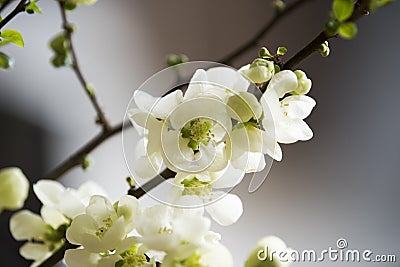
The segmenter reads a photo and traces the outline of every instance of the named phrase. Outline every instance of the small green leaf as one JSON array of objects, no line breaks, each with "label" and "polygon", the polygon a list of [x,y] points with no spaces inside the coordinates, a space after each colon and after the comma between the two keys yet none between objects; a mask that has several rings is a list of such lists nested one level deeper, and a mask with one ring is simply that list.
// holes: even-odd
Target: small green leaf
[{"label": "small green leaf", "polygon": [[281,56],[286,54],[287,52],[287,48],[285,47],[278,47],[277,51],[277,55],[280,55]]},{"label": "small green leaf", "polygon": [[68,44],[66,36],[64,32],[61,33],[53,38],[50,43],[50,46],[53,51],[57,54],[66,54],[67,48],[68,48]]},{"label": "small green leaf", "polygon": [[272,56],[269,51],[266,47],[261,47],[259,51],[259,57],[262,58],[271,58]]},{"label": "small green leaf", "polygon": [[21,47],[24,47],[24,43],[22,35],[18,31],[14,30],[4,30],[3,32],[2,30],[0,37],[3,39],[2,42],[11,43]]},{"label": "small green leaf", "polygon": [[1,52],[0,53],[0,68],[7,69],[8,69],[13,66],[13,60],[7,55]]},{"label": "small green leaf", "polygon": [[384,6],[393,2],[395,1],[393,0],[370,0],[370,9],[371,11],[375,11],[375,10]]},{"label": "small green leaf", "polygon": [[357,26],[355,23],[351,22],[346,22],[339,27],[338,32],[341,37],[347,39],[351,39],[355,37],[357,33]]},{"label": "small green leaf", "polygon": [[36,3],[38,2],[38,0],[34,0],[27,5],[25,9],[27,13],[32,14],[36,12],[37,13],[42,13],[41,9],[38,7]]},{"label": "small green leaf", "polygon": [[353,13],[355,4],[354,4],[353,0],[334,0],[333,5],[333,10],[335,15],[339,22],[342,22],[348,19],[352,14]]}]

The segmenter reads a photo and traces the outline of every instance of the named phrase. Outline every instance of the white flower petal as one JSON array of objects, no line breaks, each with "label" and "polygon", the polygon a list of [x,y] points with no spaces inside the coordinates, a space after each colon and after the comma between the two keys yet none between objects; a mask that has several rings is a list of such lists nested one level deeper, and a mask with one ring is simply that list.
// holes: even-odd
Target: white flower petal
[{"label": "white flower petal", "polygon": [[75,190],[69,188],[60,194],[60,198],[64,201],[60,201],[57,207],[61,213],[65,214],[67,216],[72,219],[76,217],[78,215],[83,214],[85,210],[85,206],[83,204],[80,200]]},{"label": "white flower petal", "polygon": [[216,68],[211,68],[206,71],[207,76],[209,82],[212,82],[220,85],[236,92],[247,91],[247,89],[250,83],[237,71],[231,68],[227,67],[214,67]]},{"label": "white flower petal", "polygon": [[150,113],[155,104],[159,99],[159,98],[154,97],[149,94],[145,92],[140,90],[136,90],[134,93],[133,98],[135,103],[140,110],[146,112]]},{"label": "white flower petal", "polygon": [[39,215],[35,214],[28,210],[22,210],[12,215],[10,219],[10,231],[12,235],[17,241],[26,240],[36,239],[40,240],[47,231],[46,225],[42,218]]},{"label": "white flower petal", "polygon": [[26,258],[25,259],[37,261],[39,261],[35,263],[36,267],[38,265],[47,258],[51,255],[51,253],[48,248],[45,244],[33,243],[28,242],[21,246],[19,250],[19,251],[22,257]]},{"label": "white flower petal", "polygon": [[263,151],[261,151],[265,154],[267,154],[274,159],[278,161],[281,161],[282,159],[282,151],[280,146],[274,137],[269,134],[265,132],[264,131],[263,138]]},{"label": "white flower petal", "polygon": [[102,243],[103,243],[106,250],[111,250],[115,249],[126,236],[127,234],[125,227],[124,217],[120,217],[115,221],[113,221],[112,225],[107,231],[103,237],[102,239]]},{"label": "white flower petal", "polygon": [[198,69],[194,74],[191,79],[190,81],[187,89],[184,96],[184,101],[195,98],[202,95],[204,91],[207,86],[207,84],[201,82],[207,82],[207,76],[205,70],[201,69]]},{"label": "white flower petal", "polygon": [[233,258],[231,254],[227,248],[220,244],[218,244],[209,249],[204,248],[200,250],[201,257],[200,260],[200,264],[202,264],[202,266],[213,267],[232,267],[233,265]]},{"label": "white flower petal", "polygon": [[242,202],[238,196],[233,194],[226,194],[225,196],[219,199],[215,202],[207,206],[206,205],[206,210],[217,223],[224,226],[230,225],[234,223],[239,219],[243,212],[243,207]]},{"label": "white flower petal", "polygon": [[135,197],[127,195],[125,195],[118,201],[118,205],[117,214],[119,217],[123,216],[124,218],[125,227],[127,232],[128,233],[132,231],[134,227],[135,223],[135,221],[139,215],[141,211],[139,202]]},{"label": "white flower petal", "polygon": [[90,216],[86,214],[82,214],[82,215],[77,216],[72,222],[70,226],[67,230],[66,233],[66,237],[69,242],[73,244],[82,245],[84,245],[85,241],[83,237],[84,234],[93,235],[95,235],[98,227],[98,225],[94,219]]},{"label": "white flower petal", "polygon": [[65,252],[64,258],[67,266],[70,267],[97,267],[97,264],[101,257],[100,255],[95,253],[91,253],[84,249],[70,249]]},{"label": "white flower petal", "polygon": [[133,166],[135,172],[138,177],[143,179],[147,179],[155,177],[156,175],[160,173],[163,161],[162,156],[158,153],[152,153],[154,154],[139,157],[134,163]]},{"label": "white flower petal", "polygon": [[267,88],[266,92],[269,91],[275,91],[277,94],[279,98],[283,97],[285,94],[296,90],[297,86],[297,77],[294,73],[293,71],[287,70],[283,70],[274,75],[271,79]]},{"label": "white flower petal", "polygon": [[159,229],[165,227],[170,228],[171,226],[169,220],[172,214],[172,210],[170,207],[162,205],[158,205],[150,207],[144,210],[142,214],[138,219],[137,224],[137,232],[143,236],[152,235],[158,233]]},{"label": "white flower petal", "polygon": [[282,100],[282,111],[286,113],[289,117],[299,119],[304,119],[309,116],[312,110],[316,104],[315,100],[308,96],[302,95],[293,95],[287,97]]},{"label": "white flower petal", "polygon": [[292,143],[296,142],[299,140],[305,141],[311,139],[313,135],[312,131],[309,127],[303,120],[299,119],[293,119],[295,120],[291,120],[284,125],[282,125],[276,128],[276,138],[279,143],[289,144]]},{"label": "white flower petal", "polygon": [[35,184],[33,185],[33,189],[36,195],[43,205],[54,207],[58,205],[60,201],[60,197],[63,193],[66,190],[64,186],[58,182],[50,180],[40,180]]},{"label": "white flower petal", "polygon": [[77,195],[84,204],[87,205],[89,204],[89,200],[91,196],[96,195],[108,196],[107,195],[107,194],[103,188],[101,187],[96,183],[92,181],[88,181],[82,184],[81,184],[77,191]]},{"label": "white flower petal", "polygon": [[230,188],[234,187],[241,182],[245,174],[245,172],[239,169],[233,168],[232,164],[228,164],[228,166],[223,170],[219,172],[215,173],[215,180],[213,180],[212,185],[213,188]]},{"label": "white flower petal", "polygon": [[163,97],[159,99],[152,110],[150,111],[153,116],[159,119],[166,119],[169,115],[179,104],[183,102],[183,94],[181,90],[177,90],[175,91],[170,93]]},{"label": "white flower petal", "polygon": [[209,219],[207,218],[192,214],[185,209],[185,212],[176,217],[173,222],[173,228],[176,233],[185,241],[197,245],[202,245],[202,242],[204,242],[203,237],[208,231],[211,223]]},{"label": "white flower petal", "polygon": [[261,152],[257,152],[237,151],[240,153],[236,153],[237,149],[233,150],[231,162],[234,168],[244,171],[245,173],[258,172],[264,169],[266,165],[264,154]]},{"label": "white flower petal", "polygon": [[56,209],[48,206],[42,206],[41,211],[41,215],[45,223],[50,225],[53,229],[56,229],[63,224],[65,224],[69,223],[68,219],[61,213]]},{"label": "white flower petal", "polygon": [[104,224],[104,220],[109,218],[113,220],[117,218],[117,215],[113,206],[110,201],[110,200],[103,196],[92,196],[90,200],[89,206],[86,209],[86,214],[92,218],[96,221],[98,225]]}]

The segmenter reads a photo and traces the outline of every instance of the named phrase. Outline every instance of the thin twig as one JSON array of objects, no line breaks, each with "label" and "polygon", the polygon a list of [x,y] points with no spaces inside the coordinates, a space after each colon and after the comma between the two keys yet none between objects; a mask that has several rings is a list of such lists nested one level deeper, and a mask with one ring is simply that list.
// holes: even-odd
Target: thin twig
[{"label": "thin twig", "polygon": [[130,125],[127,123],[125,124],[121,123],[107,130],[102,132],[88,142],[82,147],[48,174],[46,175],[46,179],[51,179],[56,180],[68,171],[74,167],[81,165],[82,161],[86,155],[92,151],[98,146],[106,140],[116,134],[122,131],[124,127],[128,127]]},{"label": "thin twig", "polygon": [[99,103],[95,94],[92,90],[88,88],[89,85],[84,77],[82,72],[78,63],[78,59],[76,54],[72,40],[72,28],[67,18],[65,9],[64,8],[64,2],[59,1],[60,11],[61,11],[62,23],[66,36],[68,40],[72,59],[72,67],[76,75],[84,90],[87,94],[91,101],[94,108],[95,108],[97,115],[98,123],[102,125],[103,129],[105,132],[111,128],[111,127]]},{"label": "thin twig", "polygon": [[256,33],[256,35],[230,54],[220,60],[221,63],[229,65],[234,60],[241,55],[250,49],[256,46],[261,38],[272,29],[275,24],[295,10],[303,4],[311,0],[299,0],[286,7],[281,11],[276,11],[274,16],[260,31]]},{"label": "thin twig", "polygon": [[[326,41],[336,36],[331,36],[326,34],[325,31],[320,32],[315,38],[302,49],[298,52],[283,65],[283,69],[292,69],[309,56],[316,51],[317,51],[321,44]],[[355,9],[352,15],[348,20],[353,22],[361,17],[369,14],[369,0],[359,0],[356,4]]]},{"label": "thin twig", "polygon": [[[16,16],[20,13],[25,11],[25,9],[27,5],[27,1],[25,0],[21,0],[15,8],[0,22],[0,29],[1,29],[10,21]],[[4,5],[6,5],[7,2],[3,4],[2,9]]]}]

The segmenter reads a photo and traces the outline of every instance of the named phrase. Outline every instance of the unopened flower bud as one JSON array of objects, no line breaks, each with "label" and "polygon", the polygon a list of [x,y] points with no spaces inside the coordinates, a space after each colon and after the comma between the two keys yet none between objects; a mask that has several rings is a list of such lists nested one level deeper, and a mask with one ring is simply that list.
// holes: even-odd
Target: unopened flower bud
[{"label": "unopened flower bud", "polygon": [[91,160],[87,154],[86,156],[84,156],[82,160],[81,165],[84,170],[88,169],[92,164]]},{"label": "unopened flower bud", "polygon": [[182,54],[180,55],[172,54],[167,57],[167,65],[170,66],[174,66],[179,64],[188,62],[189,60],[189,59],[186,55]]},{"label": "unopened flower bud", "polygon": [[277,55],[281,56],[286,54],[287,52],[287,48],[285,47],[278,47],[277,51]]},{"label": "unopened flower bud", "polygon": [[19,168],[15,167],[11,167],[0,170],[0,212],[4,209],[15,210],[23,207],[25,201],[28,195],[29,187],[29,182],[25,176]]},{"label": "unopened flower bud", "polygon": [[298,82],[298,84],[296,90],[291,94],[303,95],[307,94],[310,91],[312,84],[311,80],[308,78],[304,72],[300,70],[297,70],[293,72],[296,74]]},{"label": "unopened flower bud", "polygon": [[243,75],[251,81],[251,82],[259,84],[269,81],[275,72],[275,70],[274,63],[271,61],[259,58],[259,59],[254,60],[252,64],[247,68],[248,67],[241,68],[240,71]]},{"label": "unopened flower bud", "polygon": [[274,3],[276,10],[279,12],[283,11],[285,9],[286,5],[282,0],[275,0]]},{"label": "unopened flower bud", "polygon": [[320,45],[318,49],[318,52],[322,55],[320,56],[327,57],[329,55],[330,51],[328,41],[326,41]]}]

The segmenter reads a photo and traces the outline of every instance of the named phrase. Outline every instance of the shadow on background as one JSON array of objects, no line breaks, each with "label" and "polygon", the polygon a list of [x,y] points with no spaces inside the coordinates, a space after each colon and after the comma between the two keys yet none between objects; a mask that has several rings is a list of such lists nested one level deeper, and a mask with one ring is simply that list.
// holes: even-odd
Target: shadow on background
[{"label": "shadow on background", "polygon": [[[0,169],[5,167],[16,166],[21,168],[32,184],[43,174],[44,168],[44,140],[47,134],[42,129],[10,114],[4,113],[0,111],[0,122],[2,126],[0,130]],[[18,242],[13,239],[9,231],[8,222],[12,213],[5,211],[0,216],[0,243],[1,251],[0,266],[28,266],[29,262],[23,259],[18,253],[19,247],[25,242]],[[24,207],[35,212],[39,212],[40,208],[39,202],[33,193],[32,188]]]}]

